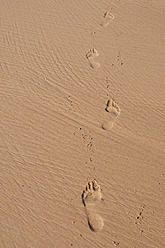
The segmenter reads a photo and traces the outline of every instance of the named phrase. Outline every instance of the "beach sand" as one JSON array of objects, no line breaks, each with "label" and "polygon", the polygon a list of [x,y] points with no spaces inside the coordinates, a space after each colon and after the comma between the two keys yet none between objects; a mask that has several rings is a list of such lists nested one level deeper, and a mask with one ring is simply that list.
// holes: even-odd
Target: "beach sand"
[{"label": "beach sand", "polygon": [[34,0],[25,1],[11,0],[1,0],[0,17],[0,100],[1,108],[0,117],[1,159],[0,168],[1,180],[0,203],[1,207],[0,248],[63,248],[67,247],[88,248],[134,247],[139,248],[163,248],[165,243],[165,87],[164,83],[165,73],[165,61],[164,52],[165,36],[164,29],[165,17],[164,12],[165,4],[163,0],[142,1],[118,0],[111,1],[105,0],[80,1]]}]

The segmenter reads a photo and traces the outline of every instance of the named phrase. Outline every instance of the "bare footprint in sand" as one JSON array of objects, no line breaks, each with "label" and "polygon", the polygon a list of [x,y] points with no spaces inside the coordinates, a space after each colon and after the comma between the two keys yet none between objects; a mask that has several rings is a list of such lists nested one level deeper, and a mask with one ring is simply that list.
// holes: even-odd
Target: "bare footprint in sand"
[{"label": "bare footprint in sand", "polygon": [[114,19],[114,15],[108,11],[104,14],[103,18],[104,16],[104,21],[100,24],[102,27],[106,27],[111,21],[112,20]]},{"label": "bare footprint in sand", "polygon": [[101,195],[101,191],[100,187],[95,179],[92,181],[88,182],[88,183],[85,189],[82,194],[82,200],[84,205],[87,218],[88,224],[90,228],[93,232],[97,232],[101,230],[102,229],[104,225],[103,218],[99,215],[99,211],[101,207],[102,201]]},{"label": "bare footprint in sand", "polygon": [[107,116],[108,120],[104,121],[101,126],[103,126],[101,127],[105,130],[109,130],[113,127],[114,123],[115,122],[117,118],[120,114],[121,111],[119,106],[111,99],[107,101],[107,104],[105,109],[108,115],[109,113],[109,116]]},{"label": "bare footprint in sand", "polygon": [[96,59],[99,55],[98,51],[97,50],[93,48],[94,49],[90,49],[86,55],[87,60],[88,58],[89,63],[92,68],[99,68],[100,67],[100,63],[96,61]]}]

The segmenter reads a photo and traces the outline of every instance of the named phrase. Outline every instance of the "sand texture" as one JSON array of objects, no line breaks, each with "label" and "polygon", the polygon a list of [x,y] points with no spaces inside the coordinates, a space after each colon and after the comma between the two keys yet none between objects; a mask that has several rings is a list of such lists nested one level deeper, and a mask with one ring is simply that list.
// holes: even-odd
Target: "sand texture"
[{"label": "sand texture", "polygon": [[0,170],[0,248],[65,248],[69,247],[80,248],[165,248],[165,80],[165,13],[165,0],[85,0],[81,1],[65,0],[0,0],[0,149],[1,153]]}]

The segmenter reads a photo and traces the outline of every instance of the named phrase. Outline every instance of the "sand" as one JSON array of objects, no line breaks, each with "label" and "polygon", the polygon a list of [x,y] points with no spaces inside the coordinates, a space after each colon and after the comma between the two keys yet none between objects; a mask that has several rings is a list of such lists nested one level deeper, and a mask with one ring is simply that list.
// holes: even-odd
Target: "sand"
[{"label": "sand", "polygon": [[1,158],[0,169],[1,173],[0,210],[1,223],[0,232],[0,248],[63,248],[67,247],[86,248],[132,247],[141,248],[163,248],[165,243],[165,101],[165,88],[164,83],[165,73],[164,52],[165,36],[164,29],[165,17],[164,12],[165,4],[164,0],[145,0],[141,1],[119,0],[66,1],[38,0],[21,1],[15,0],[1,0],[0,17],[0,118]]}]

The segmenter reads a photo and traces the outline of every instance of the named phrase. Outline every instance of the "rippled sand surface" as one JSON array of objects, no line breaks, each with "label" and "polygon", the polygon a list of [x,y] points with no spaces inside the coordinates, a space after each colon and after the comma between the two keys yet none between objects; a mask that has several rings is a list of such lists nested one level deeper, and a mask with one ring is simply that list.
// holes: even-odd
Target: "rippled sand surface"
[{"label": "rippled sand surface", "polygon": [[164,14],[165,2],[161,0],[144,1],[114,0],[71,1],[43,0],[0,0],[0,147],[1,155],[0,172],[1,182],[0,201],[1,209],[0,248],[63,248],[67,247],[84,248],[96,247],[101,248],[119,247],[152,248],[150,247],[163,248],[165,243],[165,219],[164,214],[165,184],[165,122],[164,49],[165,39],[164,28],[165,18]]}]

